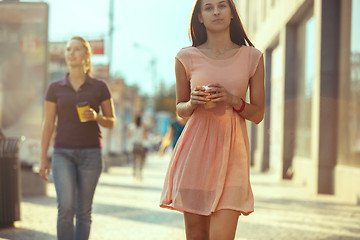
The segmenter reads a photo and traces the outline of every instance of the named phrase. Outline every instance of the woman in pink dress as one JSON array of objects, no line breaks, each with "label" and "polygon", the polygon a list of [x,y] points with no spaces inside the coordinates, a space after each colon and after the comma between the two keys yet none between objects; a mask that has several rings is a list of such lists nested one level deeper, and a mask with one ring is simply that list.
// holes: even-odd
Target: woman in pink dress
[{"label": "woman in pink dress", "polygon": [[[219,239],[223,240],[234,239],[238,220],[240,214],[247,215],[253,212],[253,196],[250,184],[249,171],[249,143],[245,120],[251,121],[257,124],[263,120],[265,99],[264,86],[264,67],[262,53],[253,46],[245,32],[232,0],[197,0],[191,18],[190,31],[193,44],[180,50],[176,57],[175,71],[176,75],[177,112],[181,117],[189,118],[174,150],[165,179],[160,206],[183,212],[184,216],[187,239]],[[250,92],[250,102],[244,102],[248,87]]]}]

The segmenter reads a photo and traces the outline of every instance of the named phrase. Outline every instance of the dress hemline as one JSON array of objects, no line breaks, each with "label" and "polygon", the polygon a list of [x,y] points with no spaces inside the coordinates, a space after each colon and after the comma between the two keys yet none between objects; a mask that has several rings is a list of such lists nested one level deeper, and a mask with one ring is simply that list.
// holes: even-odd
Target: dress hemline
[{"label": "dress hemline", "polygon": [[239,216],[242,215],[247,216],[254,212],[254,210],[248,212],[233,208],[229,207],[222,207],[213,211],[209,212],[211,213],[207,213],[200,211],[196,211],[198,210],[183,208],[169,205],[173,202],[168,202],[170,203],[161,203],[160,206],[162,208],[168,209],[176,211],[183,213],[186,212],[204,216],[209,216],[216,212],[220,210],[231,210],[239,212]]}]

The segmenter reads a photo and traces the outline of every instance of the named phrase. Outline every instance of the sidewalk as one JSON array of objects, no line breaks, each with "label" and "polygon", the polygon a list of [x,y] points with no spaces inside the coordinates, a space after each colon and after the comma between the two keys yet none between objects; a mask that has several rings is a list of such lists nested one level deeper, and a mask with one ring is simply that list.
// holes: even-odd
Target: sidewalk
[{"label": "sidewalk", "polygon": [[[236,240],[311,240],[315,239],[330,240],[351,240],[360,239],[360,207],[340,201],[332,196],[314,196],[301,187],[289,182],[278,181],[270,174],[251,172],[253,190],[255,198],[255,212],[246,217],[240,217]],[[158,204],[166,169],[169,161],[168,155],[161,159],[154,155],[149,155],[144,171],[144,181],[140,183],[133,180],[130,167],[111,167],[108,173],[102,174],[94,199],[93,220],[90,240],[185,240],[183,217],[181,213],[159,208]],[[0,239],[23,240],[56,240],[56,204],[55,193],[53,184],[49,183],[47,197],[29,197],[22,199],[21,212],[21,221],[15,222],[15,228],[0,230]]]}]

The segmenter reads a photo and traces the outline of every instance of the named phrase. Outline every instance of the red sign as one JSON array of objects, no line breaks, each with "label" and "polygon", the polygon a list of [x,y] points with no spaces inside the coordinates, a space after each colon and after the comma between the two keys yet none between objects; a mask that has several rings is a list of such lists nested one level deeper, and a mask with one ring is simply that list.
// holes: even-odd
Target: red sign
[{"label": "red sign", "polygon": [[102,39],[98,40],[89,40],[90,45],[92,49],[92,54],[95,55],[104,55],[104,40]]}]

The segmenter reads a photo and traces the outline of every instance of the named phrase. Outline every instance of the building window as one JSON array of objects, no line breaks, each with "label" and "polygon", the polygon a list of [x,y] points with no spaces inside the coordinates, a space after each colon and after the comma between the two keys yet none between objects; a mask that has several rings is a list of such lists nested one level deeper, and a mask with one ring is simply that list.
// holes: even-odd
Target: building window
[{"label": "building window", "polygon": [[312,133],[311,119],[314,75],[315,71],[315,18],[311,15],[299,24],[297,32],[297,67],[297,84],[296,88],[297,90],[296,113],[295,146],[295,156],[303,158],[311,158],[311,148],[312,144],[311,131]]},{"label": "building window", "polygon": [[351,15],[351,25],[350,64],[350,76],[349,93],[350,97],[349,101],[350,105],[349,114],[349,122],[348,126],[350,147],[350,152],[355,153],[360,153],[360,27],[360,15],[358,14],[360,11],[360,0],[352,0]]},{"label": "building window", "polygon": [[283,110],[283,103],[284,95],[282,94],[284,91],[284,86],[281,80],[282,80],[284,69],[283,60],[284,51],[282,45],[279,45],[271,51],[271,73],[270,71],[271,78],[271,87],[270,102],[271,106],[270,123],[270,157],[270,169],[277,171],[281,169],[282,145],[281,147],[283,137],[281,131],[282,131],[282,127],[280,123],[282,122]]}]

